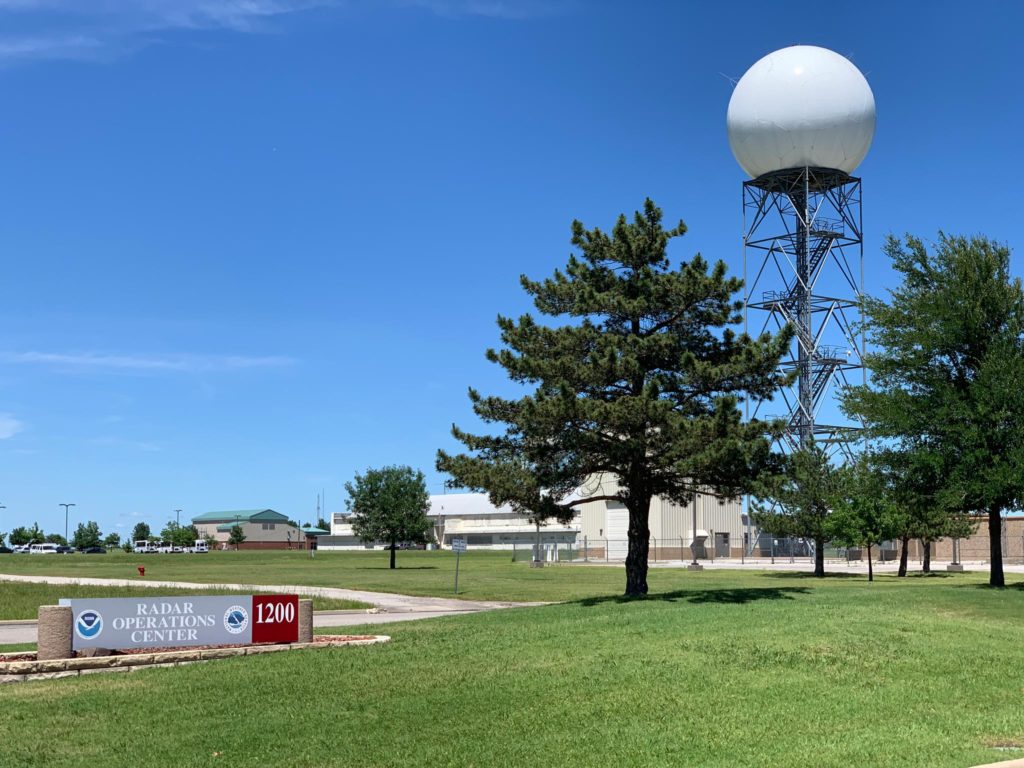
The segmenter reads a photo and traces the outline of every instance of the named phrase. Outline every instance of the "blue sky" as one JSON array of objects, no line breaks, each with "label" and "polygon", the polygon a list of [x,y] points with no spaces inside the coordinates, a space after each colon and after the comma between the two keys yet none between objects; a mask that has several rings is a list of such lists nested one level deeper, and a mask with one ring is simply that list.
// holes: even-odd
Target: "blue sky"
[{"label": "blue sky", "polygon": [[180,507],[184,518],[210,510],[269,507],[307,521],[323,488],[329,511],[343,509],[343,483],[367,467],[399,462],[424,469],[433,492],[442,486],[432,464],[437,447],[452,447],[449,424],[473,425],[465,387],[507,393],[502,374],[482,356],[497,340],[494,316],[527,310],[518,275],[544,276],[566,262],[571,219],[605,227],[650,196],[691,231],[671,251],[680,260],[698,251],[741,269],[741,173],[729,151],[723,120],[733,79],[774,48],[796,43],[824,45],[850,57],[870,79],[879,113],[875,142],[863,166],[868,289],[878,293],[892,278],[878,250],[885,233],[983,233],[1016,246],[1022,239],[1017,188],[1022,169],[1019,38],[1024,7],[1015,3],[846,4],[621,2],[578,0],[0,0],[0,257],[4,266],[0,312],[0,505],[0,530],[35,522],[62,533],[62,502],[75,502],[72,516],[124,534],[140,519],[158,527]]}]

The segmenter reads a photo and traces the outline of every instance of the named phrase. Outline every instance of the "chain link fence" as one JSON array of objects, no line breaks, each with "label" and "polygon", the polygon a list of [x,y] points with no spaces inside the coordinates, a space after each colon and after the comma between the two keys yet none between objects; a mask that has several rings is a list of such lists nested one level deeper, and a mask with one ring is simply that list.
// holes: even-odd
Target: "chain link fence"
[{"label": "chain link fence", "polygon": [[[651,538],[649,542],[648,559],[651,563],[681,561],[713,562],[717,559],[733,562],[793,563],[814,561],[814,545],[812,541],[798,537],[779,537],[764,533],[745,534],[732,548],[727,540],[717,540],[714,546],[701,537],[693,549],[688,538]],[[575,543],[560,542],[522,543],[512,545],[512,558],[516,563],[538,560],[550,563],[561,562],[616,563],[625,561],[628,550],[628,539],[596,538],[580,536]],[[977,535],[957,541],[960,561],[988,562],[990,554],[988,536]],[[1005,526],[1002,541],[1003,561],[1009,564],[1024,564],[1024,526],[1008,532]],[[827,561],[859,562],[867,559],[866,549],[835,547],[826,543],[824,556]],[[873,562],[890,562],[900,559],[899,541],[889,541],[871,549]],[[931,543],[931,561],[954,561],[954,540],[945,539]],[[908,547],[908,561],[918,563],[924,560],[924,547],[920,541],[912,540]]]}]

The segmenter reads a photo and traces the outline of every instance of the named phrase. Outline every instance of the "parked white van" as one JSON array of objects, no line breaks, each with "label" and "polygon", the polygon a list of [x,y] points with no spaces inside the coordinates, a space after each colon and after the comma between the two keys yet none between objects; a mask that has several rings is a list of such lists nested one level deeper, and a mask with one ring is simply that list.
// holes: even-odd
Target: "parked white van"
[{"label": "parked white van", "polygon": [[29,554],[56,554],[58,545],[53,543],[41,543],[39,544],[32,544],[29,550]]},{"label": "parked white van", "polygon": [[194,546],[189,549],[190,552],[197,553],[205,553],[209,552],[207,542],[204,540],[195,540]]}]

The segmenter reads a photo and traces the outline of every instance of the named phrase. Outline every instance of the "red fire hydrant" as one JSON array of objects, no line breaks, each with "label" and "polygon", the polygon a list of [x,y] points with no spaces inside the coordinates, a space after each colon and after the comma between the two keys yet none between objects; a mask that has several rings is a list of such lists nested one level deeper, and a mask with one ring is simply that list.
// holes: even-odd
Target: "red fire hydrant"
[{"label": "red fire hydrant", "polygon": [[137,568],[139,575],[144,577],[145,575],[145,567],[143,566],[138,566]]}]

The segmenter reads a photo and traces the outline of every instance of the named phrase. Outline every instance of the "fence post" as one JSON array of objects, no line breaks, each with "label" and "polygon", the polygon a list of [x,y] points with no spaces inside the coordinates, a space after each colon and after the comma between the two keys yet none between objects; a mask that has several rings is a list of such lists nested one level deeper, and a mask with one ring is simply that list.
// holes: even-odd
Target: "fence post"
[{"label": "fence post", "polygon": [[682,562],[685,558],[684,557],[684,552],[683,537],[681,536],[679,537],[680,543],[680,559]]},{"label": "fence post", "polygon": [[513,549],[512,562],[514,563],[516,562],[517,544],[514,540],[513,545]]},{"label": "fence post", "polygon": [[609,548],[609,539],[605,537],[605,545],[606,563],[609,562],[609,555],[610,557]]},{"label": "fence post", "polygon": [[584,562],[589,562],[589,551],[588,540],[587,536],[584,536]]},{"label": "fence post", "polygon": [[654,543],[654,562],[657,562],[658,558],[657,544],[657,540],[656,537],[652,539]]}]

